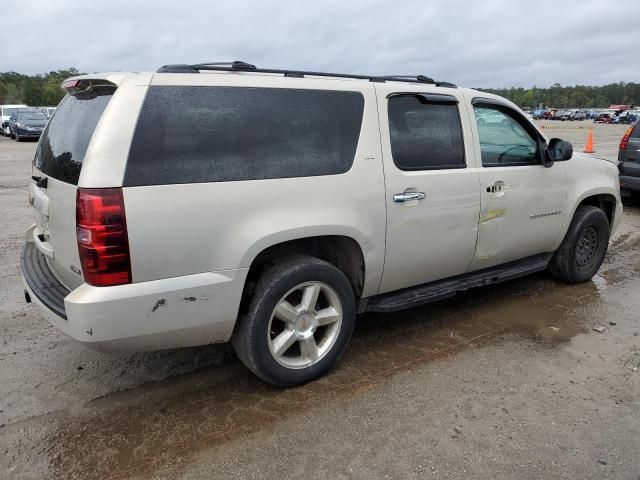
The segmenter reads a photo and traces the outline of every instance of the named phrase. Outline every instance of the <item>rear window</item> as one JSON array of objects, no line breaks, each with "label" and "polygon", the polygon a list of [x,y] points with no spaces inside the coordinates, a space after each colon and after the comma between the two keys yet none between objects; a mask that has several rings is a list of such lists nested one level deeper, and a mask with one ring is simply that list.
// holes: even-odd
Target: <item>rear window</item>
[{"label": "rear window", "polygon": [[172,87],[156,86],[149,89],[141,112],[129,155],[124,182],[125,186],[234,181],[344,174],[353,164],[361,126],[364,104],[363,96],[356,92],[236,87]]},{"label": "rear window", "polygon": [[85,93],[78,93],[74,95],[67,95],[62,101],[43,132],[34,161],[35,166],[42,172],[47,175],[67,183],[77,185],[83,161],[90,141],[96,126],[115,90],[116,89],[101,87]]}]

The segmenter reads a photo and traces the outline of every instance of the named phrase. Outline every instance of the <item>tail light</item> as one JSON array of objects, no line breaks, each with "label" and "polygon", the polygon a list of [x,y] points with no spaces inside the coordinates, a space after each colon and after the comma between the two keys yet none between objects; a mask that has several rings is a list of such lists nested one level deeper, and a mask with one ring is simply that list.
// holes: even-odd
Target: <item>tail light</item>
[{"label": "tail light", "polygon": [[124,203],[122,189],[118,188],[90,189],[79,188],[77,192],[76,209],[76,224],[78,247],[83,275],[86,282],[95,286],[108,286],[131,283],[131,269]]},{"label": "tail light", "polygon": [[619,147],[620,150],[626,150],[629,140],[632,130],[633,132],[633,127],[629,127],[625,132],[625,133],[621,140]]}]

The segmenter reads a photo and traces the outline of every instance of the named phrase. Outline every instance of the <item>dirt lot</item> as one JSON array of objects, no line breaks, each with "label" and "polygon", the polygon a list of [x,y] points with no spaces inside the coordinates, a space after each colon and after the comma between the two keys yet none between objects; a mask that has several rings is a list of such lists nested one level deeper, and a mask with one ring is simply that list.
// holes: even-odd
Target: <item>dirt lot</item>
[{"label": "dirt lot", "polygon": [[[624,223],[613,239],[604,266],[592,282],[576,286],[563,285],[541,274],[497,286],[474,290],[445,302],[392,315],[368,315],[360,318],[351,348],[337,370],[327,377],[302,388],[285,390],[269,387],[248,374],[226,345],[133,355],[108,355],[90,351],[59,334],[23,298],[17,265],[23,232],[31,221],[26,195],[34,143],[19,144],[0,136],[0,370],[0,478],[117,478],[462,478],[640,478],[640,208],[626,207]],[[614,158],[623,127],[595,126],[596,155]],[[546,122],[547,134],[575,141],[575,150],[582,150],[587,130],[566,128],[574,124]],[[607,327],[603,334],[591,330],[597,324]]]}]

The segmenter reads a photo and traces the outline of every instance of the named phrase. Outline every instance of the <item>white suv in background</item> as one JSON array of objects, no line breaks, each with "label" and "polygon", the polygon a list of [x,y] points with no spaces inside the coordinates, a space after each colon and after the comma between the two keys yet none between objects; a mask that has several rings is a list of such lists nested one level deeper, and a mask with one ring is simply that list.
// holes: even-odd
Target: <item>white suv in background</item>
[{"label": "white suv in background", "polygon": [[19,104],[13,105],[0,105],[0,133],[5,136],[10,136],[9,119],[12,116],[14,116],[18,109],[24,108],[28,108],[27,105]]},{"label": "white suv in background", "polygon": [[573,153],[570,143],[545,137],[515,105],[500,97],[423,77],[378,77],[264,69],[236,61],[231,64],[166,66],[154,73],[91,74],[69,79],[62,85],[68,92],[43,134],[35,155],[30,196],[37,222],[28,230],[21,261],[27,300],[37,303],[51,323],[77,341],[101,349],[150,350],[232,341],[239,358],[264,381],[284,386],[301,384],[323,375],[337,362],[349,342],[358,311],[387,312],[429,303],[463,290],[547,269],[559,279],[571,283],[587,281],[597,272],[622,213],[616,165]]}]

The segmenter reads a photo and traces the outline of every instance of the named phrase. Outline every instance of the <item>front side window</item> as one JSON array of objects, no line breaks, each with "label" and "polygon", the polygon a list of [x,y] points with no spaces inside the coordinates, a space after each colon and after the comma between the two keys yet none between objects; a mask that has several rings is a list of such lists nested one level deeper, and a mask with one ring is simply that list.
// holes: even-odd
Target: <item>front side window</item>
[{"label": "front side window", "polygon": [[478,130],[482,161],[484,167],[528,165],[540,164],[538,153],[538,143],[534,134],[526,129],[524,125],[516,119],[515,114],[506,107],[478,104],[473,106]]},{"label": "front side window", "polygon": [[390,137],[393,160],[400,170],[422,170],[456,168],[465,168],[463,137],[457,103],[453,101],[432,101],[420,95],[399,95],[389,98],[388,109]]},{"label": "front side window", "polygon": [[354,161],[364,110],[364,98],[359,92],[239,87],[151,86],[147,94],[133,140],[125,174],[125,186],[256,180],[342,174],[350,169]]}]

